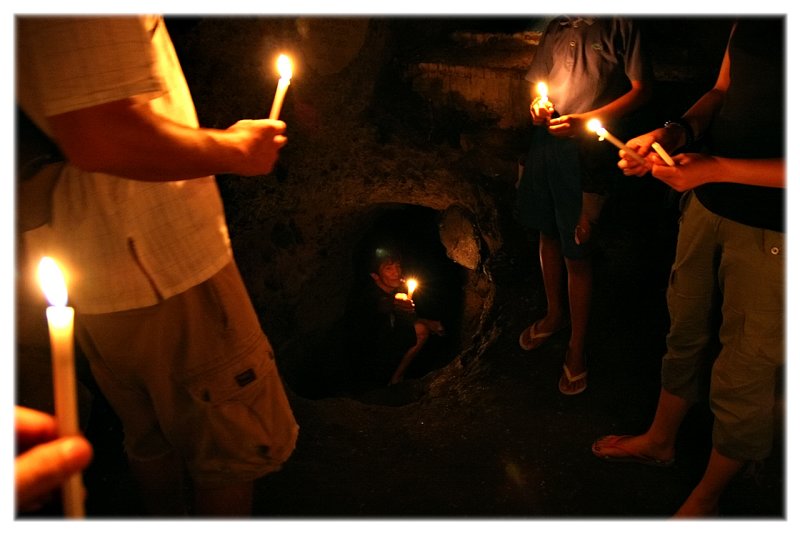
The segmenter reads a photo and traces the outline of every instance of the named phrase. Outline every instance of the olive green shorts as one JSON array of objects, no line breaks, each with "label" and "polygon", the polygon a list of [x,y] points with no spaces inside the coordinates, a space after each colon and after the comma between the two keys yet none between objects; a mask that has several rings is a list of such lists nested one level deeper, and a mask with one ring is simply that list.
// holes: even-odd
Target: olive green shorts
[{"label": "olive green shorts", "polygon": [[261,328],[235,263],[231,263],[209,280],[151,307],[99,315],[78,315],[76,330],[80,344],[87,356],[97,383],[123,423],[125,449],[130,458],[140,461],[156,460],[174,452],[182,459],[194,483],[205,488],[253,480],[279,469],[294,450],[298,429],[276,366],[273,350]]},{"label": "olive green shorts", "polygon": [[[709,396],[710,406],[715,418],[712,436],[714,447],[725,456],[741,460],[762,460],[769,454],[774,436],[776,385],[785,362],[785,250],[783,233],[743,225],[709,212],[692,193],[685,195],[677,248],[667,294],[671,325],[667,340],[667,351],[662,362],[662,385],[668,391],[691,402],[699,400],[709,359],[713,359]],[[719,342],[722,346],[718,353],[714,350]]]}]

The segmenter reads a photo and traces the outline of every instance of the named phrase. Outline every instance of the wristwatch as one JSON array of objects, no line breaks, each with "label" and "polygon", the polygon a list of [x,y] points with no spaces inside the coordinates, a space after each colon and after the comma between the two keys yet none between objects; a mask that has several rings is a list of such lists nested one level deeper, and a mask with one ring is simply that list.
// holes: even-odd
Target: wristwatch
[{"label": "wristwatch", "polygon": [[694,133],[691,126],[688,121],[683,118],[678,118],[680,119],[668,120],[664,123],[664,128],[669,128],[674,126],[682,128],[684,130],[685,140],[684,146],[689,146],[693,144],[695,140]]}]

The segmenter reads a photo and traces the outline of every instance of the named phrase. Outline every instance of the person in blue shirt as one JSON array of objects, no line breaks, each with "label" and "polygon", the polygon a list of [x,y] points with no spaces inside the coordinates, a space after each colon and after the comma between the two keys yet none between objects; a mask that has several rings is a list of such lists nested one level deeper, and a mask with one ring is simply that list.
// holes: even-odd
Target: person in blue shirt
[{"label": "person in blue shirt", "polygon": [[[592,290],[592,271],[589,251],[593,228],[619,171],[615,164],[616,152],[587,132],[586,121],[596,118],[614,133],[626,129],[626,121],[649,100],[652,90],[652,69],[637,24],[624,18],[560,17],[552,20],[543,34],[526,77],[534,90],[541,81],[548,86],[547,100],[533,92],[530,111],[534,127],[533,137],[518,187],[516,212],[521,224],[539,232],[539,256],[547,304],[545,315],[523,330],[518,343],[526,352],[537,348],[557,332],[571,325],[571,334],[558,385],[564,395],[581,394],[587,387],[585,344]],[[565,285],[568,293],[567,306],[564,301]]]}]

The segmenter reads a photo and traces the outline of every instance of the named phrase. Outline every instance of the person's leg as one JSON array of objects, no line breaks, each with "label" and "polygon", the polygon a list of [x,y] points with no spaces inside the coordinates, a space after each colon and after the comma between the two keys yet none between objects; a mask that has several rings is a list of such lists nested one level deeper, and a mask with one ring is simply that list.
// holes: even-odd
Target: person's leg
[{"label": "person's leg", "polygon": [[[575,260],[566,259],[568,278],[568,297],[571,321],[571,335],[564,363],[569,370],[569,376],[577,377],[586,371],[586,364],[584,356],[585,340],[588,324],[592,292],[592,267],[589,257]],[[586,378],[581,379],[570,382],[565,375],[561,377],[561,389],[566,392],[576,392],[586,387]]]},{"label": "person's leg", "polygon": [[554,331],[564,325],[565,319],[563,290],[564,284],[564,259],[561,252],[561,248],[558,238],[550,237],[540,233],[539,255],[547,306],[546,316],[539,321],[540,331],[549,332]]},{"label": "person's leg", "polygon": [[417,340],[415,345],[405,353],[393,374],[388,384],[396,384],[402,381],[405,373],[410,364],[417,355],[424,345],[429,337],[430,331],[427,325],[421,322],[415,322],[414,327]]},{"label": "person's leg", "polygon": [[690,194],[682,199],[687,202],[683,207],[675,259],[670,276],[666,302],[670,312],[670,330],[666,339],[667,351],[662,360],[662,386],[657,409],[649,429],[643,434],[635,436],[606,436],[597,440],[592,447],[594,454],[602,458],[625,457],[636,455],[663,460],[671,460],[674,455],[674,444],[679,427],[689,408],[699,398],[701,377],[710,341],[717,336],[711,320],[717,299],[717,284],[716,277],[719,266],[719,256],[715,221],[708,219],[699,207],[699,202]]},{"label": "person's leg", "polygon": [[784,331],[785,311],[784,236],[780,233],[749,227],[723,219],[719,225],[719,232],[724,244],[719,268],[724,295],[719,336],[722,348],[711,371],[710,406],[715,418],[712,433],[713,448],[703,477],[677,512],[674,517],[703,517],[717,514],[720,500],[727,486],[748,461],[758,461],[767,457],[771,451],[774,432],[776,378],[785,361]]},{"label": "person's leg", "polygon": [[133,478],[136,480],[145,512],[148,516],[161,517],[180,517],[188,514],[184,481],[183,462],[174,454],[168,454],[160,458],[145,461],[129,458],[129,464]]},{"label": "person's leg", "polygon": [[592,451],[596,456],[606,459],[611,459],[636,455],[664,462],[673,460],[675,452],[675,443],[680,426],[692,403],[662,388],[654,417],[649,428],[645,433],[634,436],[606,436],[597,440],[592,447]]},{"label": "person's leg", "polygon": [[551,335],[565,327],[568,322],[568,317],[565,312],[563,291],[564,277],[564,259],[561,253],[561,246],[558,238],[551,237],[539,232],[539,256],[547,307],[544,317],[537,320],[522,331],[519,340],[520,346],[525,350],[533,350],[543,344]]},{"label": "person's leg", "polygon": [[743,467],[744,462],[723,456],[715,447],[711,452],[707,468],[701,480],[673,517],[684,518],[707,517],[717,515],[719,508],[719,501],[725,489],[731,481]]}]

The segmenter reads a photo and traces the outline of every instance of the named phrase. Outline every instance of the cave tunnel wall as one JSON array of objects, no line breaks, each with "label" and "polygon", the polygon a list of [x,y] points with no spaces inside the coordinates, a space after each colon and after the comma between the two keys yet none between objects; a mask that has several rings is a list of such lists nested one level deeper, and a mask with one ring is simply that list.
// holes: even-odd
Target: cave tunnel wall
[{"label": "cave tunnel wall", "polygon": [[[510,87],[520,83],[535,46],[514,36],[535,32],[542,24],[541,16],[517,23],[511,18],[490,20],[482,28],[479,19],[438,18],[207,17],[167,19],[196,103],[202,126],[224,127],[242,118],[266,116],[277,80],[270,60],[286,50],[294,56],[296,70],[280,117],[286,121],[289,141],[273,174],[262,178],[218,177],[236,257],[267,335],[278,348],[311,336],[335,323],[353,283],[352,257],[363,233],[389,205],[423,208],[439,216],[457,206],[467,217],[481,252],[478,262],[466,269],[461,348],[474,354],[471,339],[486,337],[494,293],[487,260],[503,246],[503,221],[511,210],[519,156],[526,146],[524,132],[501,116],[480,96],[458,94],[458,80],[420,85],[419,64],[433,64],[448,77],[453,69],[474,83],[474,69],[479,69],[487,86],[510,77]],[[658,81],[655,107],[659,119],[679,113],[708,87],[715,77],[730,21],[722,18],[675,17],[643,20],[653,40],[654,60]],[[513,66],[491,69],[492,58],[505,57]],[[460,31],[478,38],[456,41],[450,37]]]}]

